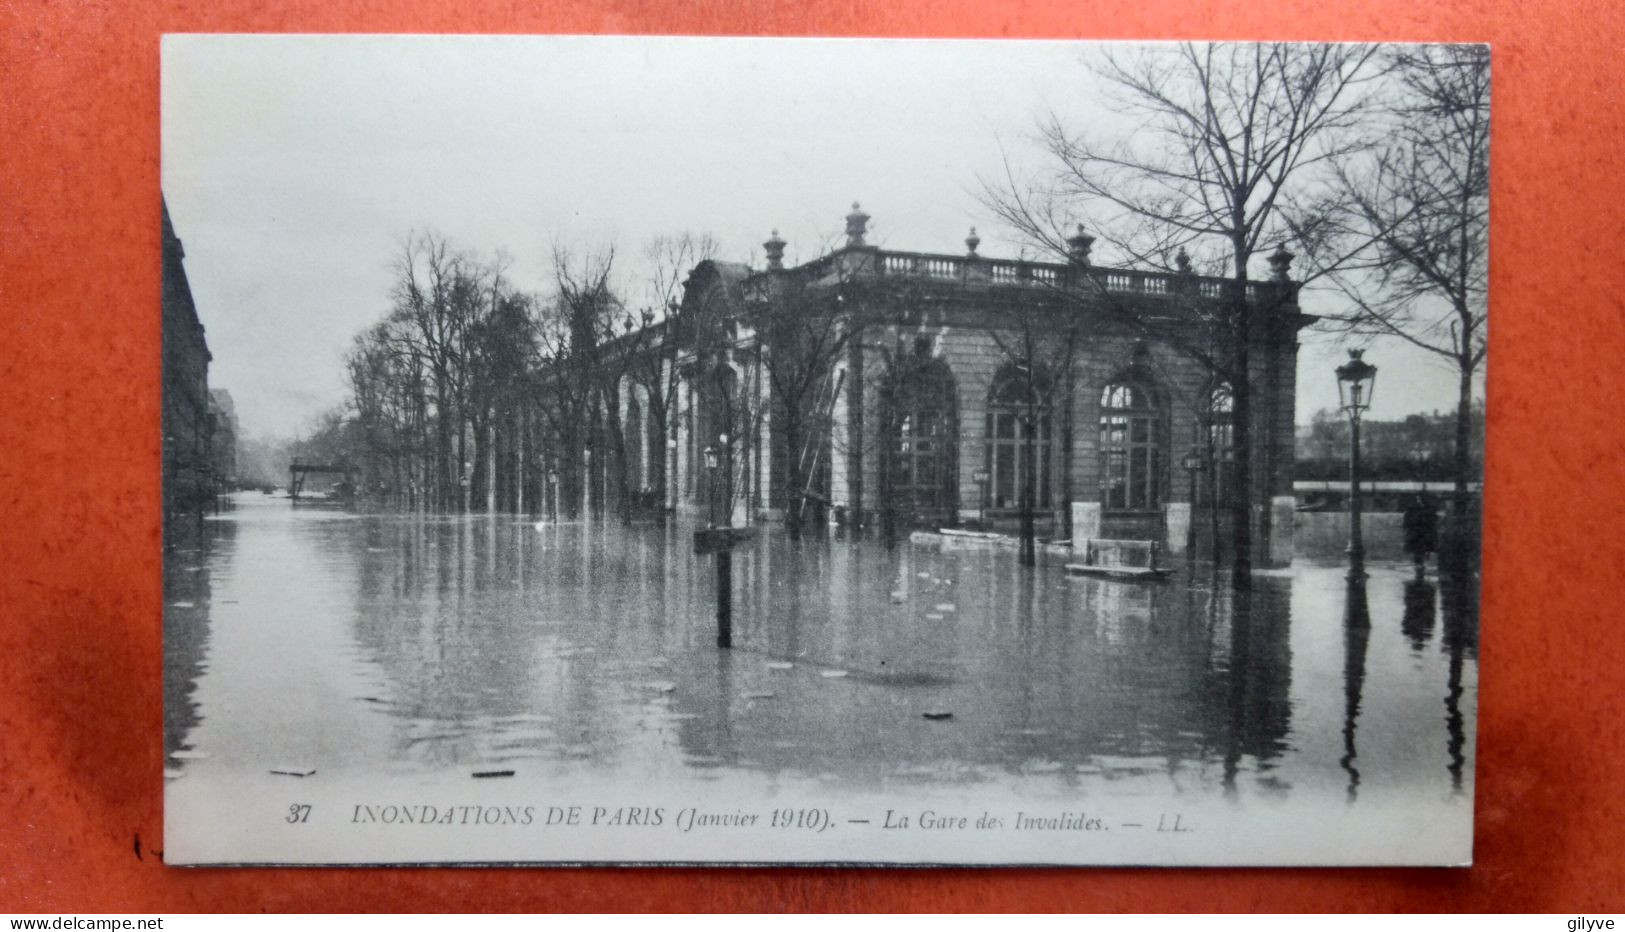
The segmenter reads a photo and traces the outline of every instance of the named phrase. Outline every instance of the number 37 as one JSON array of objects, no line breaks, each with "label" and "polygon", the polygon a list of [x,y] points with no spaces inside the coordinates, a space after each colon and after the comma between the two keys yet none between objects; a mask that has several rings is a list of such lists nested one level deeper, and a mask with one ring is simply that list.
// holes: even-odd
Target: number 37
[{"label": "number 37", "polygon": [[286,823],[304,823],[308,821],[308,817],[313,807],[309,804],[294,804],[289,807]]}]

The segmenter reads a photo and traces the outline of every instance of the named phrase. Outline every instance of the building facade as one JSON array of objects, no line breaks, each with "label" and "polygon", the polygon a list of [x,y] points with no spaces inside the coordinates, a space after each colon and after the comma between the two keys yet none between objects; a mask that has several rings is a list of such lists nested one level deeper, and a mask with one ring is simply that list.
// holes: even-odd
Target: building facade
[{"label": "building facade", "polygon": [[215,489],[213,462],[213,420],[207,370],[212,359],[194,303],[183,262],[185,254],[181,240],[177,237],[164,202],[162,209],[162,260],[162,437],[163,505],[166,516],[201,511],[212,499]]},{"label": "building facade", "polygon": [[211,442],[210,466],[217,493],[233,490],[238,482],[238,448],[239,426],[234,400],[228,390],[213,388],[210,392]]},{"label": "building facade", "polygon": [[[1184,258],[1174,273],[1096,267],[1088,260],[1091,238],[1078,231],[1067,263],[986,259],[973,229],[963,255],[887,251],[866,243],[868,216],[854,205],[844,247],[804,265],[786,269],[777,233],[765,243],[765,269],[707,260],[689,274],[680,308],[626,338],[654,358],[619,379],[616,402],[626,489],[662,495],[669,509],[726,516],[738,523],[783,520],[801,528],[828,522],[895,532],[912,527],[1005,527],[1018,518],[1028,494],[1043,537],[1153,539],[1180,553],[1194,531],[1226,540],[1235,477],[1232,384],[1215,374],[1234,351],[1224,324],[1232,282],[1193,274]],[[1276,564],[1290,561],[1297,332],[1312,319],[1300,312],[1288,253],[1271,255],[1271,278],[1248,285],[1253,513],[1258,556]],[[613,498],[615,457],[602,456],[587,489]]]}]

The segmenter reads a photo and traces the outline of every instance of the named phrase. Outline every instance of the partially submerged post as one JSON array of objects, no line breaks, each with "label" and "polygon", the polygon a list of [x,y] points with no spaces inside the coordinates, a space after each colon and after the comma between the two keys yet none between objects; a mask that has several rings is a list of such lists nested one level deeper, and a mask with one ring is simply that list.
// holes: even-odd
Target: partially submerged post
[{"label": "partially submerged post", "polygon": [[[697,555],[714,554],[716,559],[717,583],[717,647],[726,649],[732,647],[731,600],[731,550],[753,537],[751,528],[735,528],[731,526],[732,500],[723,487],[731,470],[731,457],[728,453],[728,438],[726,434],[719,436],[722,451],[711,445],[703,451],[707,473],[708,527],[694,533],[694,550]],[[724,478],[719,481],[719,471],[723,472]],[[719,509],[723,517],[719,525]]]}]

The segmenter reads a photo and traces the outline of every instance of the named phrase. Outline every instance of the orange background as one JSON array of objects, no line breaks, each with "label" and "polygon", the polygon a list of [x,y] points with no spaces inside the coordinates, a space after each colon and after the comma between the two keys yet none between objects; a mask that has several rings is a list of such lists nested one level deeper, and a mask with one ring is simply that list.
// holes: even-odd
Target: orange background
[{"label": "orange background", "polygon": [[[1617,2],[1372,2],[1356,7],[1323,0],[1062,0],[884,3],[867,0],[705,0],[670,6],[634,0],[556,5],[488,0],[225,0],[52,3],[0,0],[0,665],[0,911],[764,909],[1519,910],[1569,912],[1625,909],[1625,765],[1621,470],[1625,334],[1619,63],[1625,35]],[[864,870],[788,869],[178,870],[161,865],[161,766],[159,499],[159,34],[168,31],[563,32],[1101,38],[1155,37],[1486,40],[1494,43],[1493,316],[1475,867],[1470,870]]]}]

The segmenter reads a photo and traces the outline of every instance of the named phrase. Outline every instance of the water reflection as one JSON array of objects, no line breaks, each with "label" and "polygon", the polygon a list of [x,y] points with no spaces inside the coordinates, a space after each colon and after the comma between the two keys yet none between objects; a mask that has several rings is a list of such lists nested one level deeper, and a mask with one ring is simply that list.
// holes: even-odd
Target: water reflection
[{"label": "water reflection", "polygon": [[[1350,798],[1375,767],[1395,786],[1445,780],[1459,791],[1472,772],[1465,746],[1471,731],[1476,614],[1470,589],[1442,595],[1444,658],[1397,664],[1388,644],[1420,645],[1414,632],[1432,629],[1400,567],[1373,569],[1373,606],[1354,603],[1335,568],[1308,565],[1292,577],[1260,576],[1253,591],[1240,594],[1205,578],[1149,587],[1019,568],[1011,553],[764,536],[735,556],[734,651],[715,649],[711,561],[693,557],[687,527],[538,523],[519,518],[317,514],[266,499],[210,523],[217,537],[192,565],[181,553],[168,562],[168,598],[201,606],[195,622],[175,609],[166,614],[169,750],[195,745],[232,758],[273,757],[407,774],[503,765],[551,775],[593,770],[712,779],[740,771],[869,787],[1033,781],[1083,788],[1137,780],[1234,796],[1336,791]],[[1446,731],[1435,739],[1450,763],[1443,769],[1419,759],[1410,730],[1438,689],[1434,671],[1448,680]],[[1390,701],[1361,709],[1368,678],[1377,675]],[[1326,661],[1341,642],[1341,677],[1329,683]],[[209,643],[210,621],[225,624],[229,637]],[[1366,751],[1356,768],[1356,724]],[[1336,752],[1319,740],[1342,731]]]},{"label": "water reflection", "polygon": [[1446,723],[1449,737],[1447,747],[1452,788],[1457,794],[1462,793],[1464,774],[1470,764],[1463,750],[1469,733],[1463,708],[1464,672],[1468,658],[1474,661],[1476,675],[1478,612],[1477,583],[1471,576],[1447,576],[1443,581],[1443,646],[1448,658],[1446,700]]},{"label": "water reflection", "polygon": [[1348,580],[1344,622],[1344,712],[1343,729],[1344,751],[1340,764],[1348,775],[1347,798],[1350,803],[1356,800],[1360,783],[1360,773],[1355,765],[1357,760],[1356,733],[1366,672],[1366,660],[1371,628],[1365,578],[1363,574]]},{"label": "water reflection", "polygon": [[1435,623],[1436,590],[1432,584],[1420,579],[1406,582],[1404,592],[1404,611],[1401,622],[1401,629],[1410,643],[1413,651],[1421,651],[1432,636]]}]

